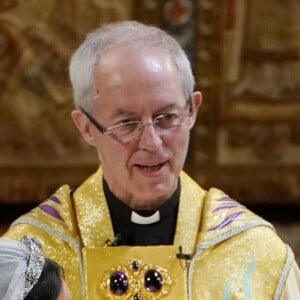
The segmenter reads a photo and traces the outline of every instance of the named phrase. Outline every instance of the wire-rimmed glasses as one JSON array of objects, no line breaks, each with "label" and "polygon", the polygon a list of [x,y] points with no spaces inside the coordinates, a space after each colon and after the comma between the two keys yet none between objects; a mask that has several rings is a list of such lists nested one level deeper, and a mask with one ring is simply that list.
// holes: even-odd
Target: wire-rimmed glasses
[{"label": "wire-rimmed glasses", "polygon": [[[79,107],[80,109],[90,122],[97,128],[99,132],[105,135],[109,135],[113,137],[119,141],[125,144],[138,139],[141,136],[142,130],[145,126],[153,126],[158,134],[161,134],[167,131],[167,130],[175,128],[182,125],[187,121],[189,121],[192,114],[191,108],[188,113],[184,112],[174,113],[175,112],[162,114],[156,117],[151,121],[146,122],[142,122],[137,120],[133,121],[128,121],[117,124],[110,127],[105,127],[100,124],[93,116],[81,107]],[[187,106],[191,107],[191,101],[187,101]]]}]

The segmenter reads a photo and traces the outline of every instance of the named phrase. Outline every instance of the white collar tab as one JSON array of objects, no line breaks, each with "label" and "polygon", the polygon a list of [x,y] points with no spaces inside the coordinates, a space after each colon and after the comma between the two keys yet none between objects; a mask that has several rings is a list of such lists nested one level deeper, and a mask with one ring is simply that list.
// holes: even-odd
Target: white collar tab
[{"label": "white collar tab", "polygon": [[150,216],[145,217],[140,215],[134,211],[132,211],[131,216],[131,222],[142,225],[146,225],[155,223],[159,221],[160,219],[160,213],[158,209],[157,211]]}]

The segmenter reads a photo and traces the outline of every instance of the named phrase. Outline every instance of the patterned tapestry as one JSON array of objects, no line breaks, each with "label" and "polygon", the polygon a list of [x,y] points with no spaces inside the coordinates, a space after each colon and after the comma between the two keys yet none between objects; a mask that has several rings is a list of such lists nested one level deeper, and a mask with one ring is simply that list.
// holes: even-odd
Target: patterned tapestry
[{"label": "patterned tapestry", "polygon": [[203,93],[203,104],[195,127],[192,131],[191,145],[187,160],[186,169],[205,189],[214,186],[222,188],[233,197],[251,203],[274,203],[284,201],[291,203],[299,203],[300,195],[300,52],[300,2],[295,0],[280,1],[234,0],[215,1],[211,0],[23,0],[0,0],[0,100],[2,108],[0,112],[0,201],[40,201],[65,182],[75,188],[87,176],[96,169],[98,160],[95,152],[83,142],[71,121],[72,97],[68,73],[70,55],[83,39],[86,33],[102,24],[113,21],[131,19],[159,26],[173,35],[185,49],[191,61],[196,78],[196,88]]}]

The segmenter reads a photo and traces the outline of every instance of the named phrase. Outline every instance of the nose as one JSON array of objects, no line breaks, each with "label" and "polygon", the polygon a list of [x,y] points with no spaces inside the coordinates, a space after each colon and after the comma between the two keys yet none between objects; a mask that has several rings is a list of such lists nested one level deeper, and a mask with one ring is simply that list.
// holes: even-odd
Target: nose
[{"label": "nose", "polygon": [[139,141],[139,148],[143,150],[150,151],[156,151],[160,148],[162,144],[162,140],[155,128],[155,125],[151,122],[147,122],[149,123],[144,123],[142,128],[140,129],[141,133]]}]

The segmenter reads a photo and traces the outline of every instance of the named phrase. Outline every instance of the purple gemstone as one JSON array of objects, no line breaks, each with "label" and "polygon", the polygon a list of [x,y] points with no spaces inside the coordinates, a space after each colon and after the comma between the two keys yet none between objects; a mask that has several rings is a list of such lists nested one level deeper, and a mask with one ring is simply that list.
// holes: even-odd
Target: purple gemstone
[{"label": "purple gemstone", "polygon": [[120,271],[117,271],[113,273],[110,278],[110,289],[113,294],[117,295],[121,295],[125,294],[128,288],[128,281],[127,277],[124,273]]},{"label": "purple gemstone", "polygon": [[131,265],[133,271],[137,271],[139,268],[139,262],[137,261],[133,261]]},{"label": "purple gemstone", "polygon": [[163,280],[162,275],[158,271],[154,269],[150,269],[145,273],[144,282],[145,287],[147,291],[152,292],[156,292],[160,290],[163,284]]},{"label": "purple gemstone", "polygon": [[142,296],[139,294],[135,294],[133,298],[133,300],[142,300]]}]

